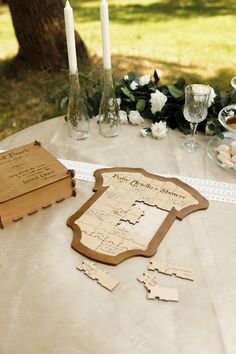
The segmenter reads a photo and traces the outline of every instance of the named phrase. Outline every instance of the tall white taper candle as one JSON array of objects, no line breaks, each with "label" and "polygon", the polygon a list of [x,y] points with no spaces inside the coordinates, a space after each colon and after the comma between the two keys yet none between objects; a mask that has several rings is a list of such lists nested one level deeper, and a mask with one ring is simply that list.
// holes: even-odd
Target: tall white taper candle
[{"label": "tall white taper candle", "polygon": [[109,26],[109,22],[108,5],[106,1],[107,0],[101,0],[100,7],[101,30],[102,38],[103,57],[104,69],[108,70],[111,69],[111,63],[110,44]]},{"label": "tall white taper candle", "polygon": [[75,74],[77,70],[77,59],[76,55],[75,36],[74,28],[73,15],[73,11],[68,0],[67,0],[66,5],[64,9],[65,27],[66,31],[67,49],[68,53],[69,69],[71,73],[71,74]]}]

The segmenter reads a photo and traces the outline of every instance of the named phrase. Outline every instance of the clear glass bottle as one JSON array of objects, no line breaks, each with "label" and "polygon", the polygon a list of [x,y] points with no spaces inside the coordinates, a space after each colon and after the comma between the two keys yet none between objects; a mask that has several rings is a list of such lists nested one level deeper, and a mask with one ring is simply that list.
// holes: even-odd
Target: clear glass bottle
[{"label": "clear glass bottle", "polygon": [[89,133],[89,118],[84,100],[81,93],[78,72],[74,74],[69,74],[70,81],[69,94],[68,108],[67,113],[67,119],[69,134],[73,139],[78,140],[82,140],[87,138]]},{"label": "clear glass bottle", "polygon": [[112,71],[111,69],[104,69],[104,80],[103,91],[99,111],[99,131],[102,136],[107,137],[113,137],[118,135],[120,131],[119,106],[118,106],[114,88],[113,86]]}]

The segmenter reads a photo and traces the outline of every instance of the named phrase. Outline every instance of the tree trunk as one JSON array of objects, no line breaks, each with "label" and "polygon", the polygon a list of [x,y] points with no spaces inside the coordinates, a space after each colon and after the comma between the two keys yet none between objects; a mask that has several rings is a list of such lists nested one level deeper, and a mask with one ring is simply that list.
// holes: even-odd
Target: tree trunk
[{"label": "tree trunk", "polygon": [[[9,4],[16,36],[19,43],[19,50],[17,58],[27,63],[36,68],[58,70],[63,67],[68,69],[68,62],[66,42],[63,4],[61,0],[34,0],[30,1],[24,0],[9,0]],[[87,49],[84,43],[78,34],[75,32],[77,57],[79,65],[83,62],[83,65],[89,63],[89,57]]]}]

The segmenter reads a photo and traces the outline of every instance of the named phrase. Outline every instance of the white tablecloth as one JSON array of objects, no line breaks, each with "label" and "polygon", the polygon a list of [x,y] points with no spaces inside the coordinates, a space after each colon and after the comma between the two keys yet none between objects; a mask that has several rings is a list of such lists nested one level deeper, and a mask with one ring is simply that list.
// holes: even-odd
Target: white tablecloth
[{"label": "white tablecloth", "polygon": [[[72,231],[66,225],[67,218],[77,210],[92,194],[93,183],[79,180],[77,196],[11,225],[0,231],[0,354],[7,354],[143,354],[235,354],[236,342],[236,224],[235,220],[236,204],[210,202],[209,210],[193,213],[181,221],[175,221],[153,258],[165,260],[192,269],[194,273],[194,282],[157,274],[158,279],[163,286],[175,287],[179,289],[180,301],[176,303],[146,300],[146,289],[135,279],[145,271],[151,259],[139,257],[132,258],[115,267],[102,264],[97,265],[121,282],[120,285],[111,293],[75,269],[86,258],[71,249]],[[0,149],[9,149],[38,139],[55,157],[111,166],[142,167],[148,171],[235,183],[236,175],[225,172],[208,160],[204,149],[194,154],[185,153],[179,146],[185,137],[179,132],[170,130],[166,139],[158,141],[151,138],[144,138],[139,135],[138,128],[133,126],[123,126],[119,137],[107,139],[99,136],[96,121],[92,122],[90,135],[87,140],[76,142],[68,137],[66,124],[62,118],[56,118],[28,128],[0,142]],[[209,138],[199,135],[198,140],[205,144]]]}]

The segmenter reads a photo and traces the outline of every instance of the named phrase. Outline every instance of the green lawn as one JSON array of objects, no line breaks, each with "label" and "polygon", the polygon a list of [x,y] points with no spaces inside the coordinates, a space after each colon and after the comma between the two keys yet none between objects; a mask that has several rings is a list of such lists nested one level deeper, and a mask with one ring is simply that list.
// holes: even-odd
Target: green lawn
[{"label": "green lawn", "polygon": [[[236,8],[236,1],[211,1],[195,0],[190,1],[152,0],[109,0],[111,46],[113,67],[118,77],[129,71],[137,71],[141,73],[152,72],[157,68],[164,82],[175,79],[180,76],[184,76],[189,82],[201,82],[208,83],[221,90],[226,90],[231,77],[236,75],[236,38],[235,34]],[[52,74],[45,72],[25,71],[20,73],[17,78],[5,78],[3,74],[5,68],[17,52],[18,47],[7,5],[0,5],[0,117],[0,139],[28,125],[39,121],[55,114],[45,101],[44,96],[52,91],[54,86],[62,84],[65,78],[62,74]],[[70,0],[74,9],[76,28],[86,43],[98,66],[101,66],[101,45],[99,11],[99,1],[90,0],[84,1]]]}]

